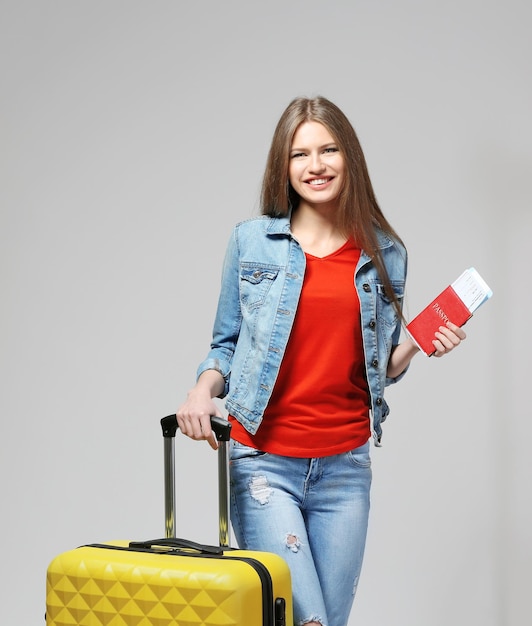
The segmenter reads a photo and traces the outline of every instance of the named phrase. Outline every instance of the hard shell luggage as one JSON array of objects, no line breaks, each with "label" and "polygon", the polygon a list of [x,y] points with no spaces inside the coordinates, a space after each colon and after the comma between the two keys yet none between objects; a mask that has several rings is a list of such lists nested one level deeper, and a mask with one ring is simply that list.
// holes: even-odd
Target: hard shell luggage
[{"label": "hard shell luggage", "polygon": [[177,429],[176,415],[161,419],[164,441],[165,471],[165,538],[136,542],[119,541],[83,546],[59,555],[50,564],[47,571],[46,626],[293,626],[291,584],[288,566],[282,558],[272,553],[240,550],[229,548],[228,459],[229,423],[219,418],[210,419],[219,444],[218,458],[219,502],[219,546],[203,545],[175,537],[175,491],[174,442]]}]

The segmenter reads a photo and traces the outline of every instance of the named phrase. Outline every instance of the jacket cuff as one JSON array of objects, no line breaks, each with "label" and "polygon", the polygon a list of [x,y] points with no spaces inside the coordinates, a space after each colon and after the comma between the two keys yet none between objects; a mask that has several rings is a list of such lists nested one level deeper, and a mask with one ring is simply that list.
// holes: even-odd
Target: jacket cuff
[{"label": "jacket cuff", "polygon": [[216,358],[208,358],[200,364],[197,370],[196,377],[196,381],[202,373],[208,370],[214,370],[220,373],[224,380],[224,389],[222,393],[217,397],[223,398],[227,395],[229,388],[230,368],[228,363],[223,362]]}]

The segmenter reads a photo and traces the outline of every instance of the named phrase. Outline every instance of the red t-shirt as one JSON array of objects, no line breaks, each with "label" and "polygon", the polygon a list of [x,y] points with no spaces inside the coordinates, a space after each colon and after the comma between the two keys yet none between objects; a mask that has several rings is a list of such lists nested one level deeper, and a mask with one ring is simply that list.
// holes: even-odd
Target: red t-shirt
[{"label": "red t-shirt", "polygon": [[291,333],[272,394],[259,429],[255,436],[248,433],[240,423],[230,416],[233,438],[242,443],[267,452],[292,457],[319,457],[342,453],[366,443],[370,435],[369,412],[369,393],[366,380],[358,295],[354,283],[354,273],[360,254],[353,242],[348,241],[340,249],[321,259],[306,253],[307,266],[299,304]]}]

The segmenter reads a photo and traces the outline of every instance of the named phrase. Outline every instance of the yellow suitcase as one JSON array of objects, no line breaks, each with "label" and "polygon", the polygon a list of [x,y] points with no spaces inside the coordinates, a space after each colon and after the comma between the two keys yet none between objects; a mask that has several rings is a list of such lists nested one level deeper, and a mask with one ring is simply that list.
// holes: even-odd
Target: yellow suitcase
[{"label": "yellow suitcase", "polygon": [[59,555],[50,563],[47,571],[46,622],[48,626],[293,626],[290,572],[286,562],[276,554],[233,549],[228,546],[228,448],[230,425],[224,420],[212,417],[212,425],[219,442],[219,476],[220,546],[208,546],[175,537],[174,468],[174,445],[177,423],[174,415],[161,419],[165,446],[166,538],[148,541],[130,542],[119,541],[83,546]]}]

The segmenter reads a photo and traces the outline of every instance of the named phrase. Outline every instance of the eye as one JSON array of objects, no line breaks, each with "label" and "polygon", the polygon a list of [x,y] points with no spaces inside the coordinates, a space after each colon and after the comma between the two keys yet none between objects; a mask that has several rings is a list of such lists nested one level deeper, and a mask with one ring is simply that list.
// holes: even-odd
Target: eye
[{"label": "eye", "polygon": [[327,148],[323,151],[326,153],[334,153],[339,152],[339,148],[335,146],[332,146]]},{"label": "eye", "polygon": [[293,159],[297,158],[301,158],[301,157],[305,156],[305,153],[301,152],[296,152],[292,154],[291,154],[290,158]]}]

